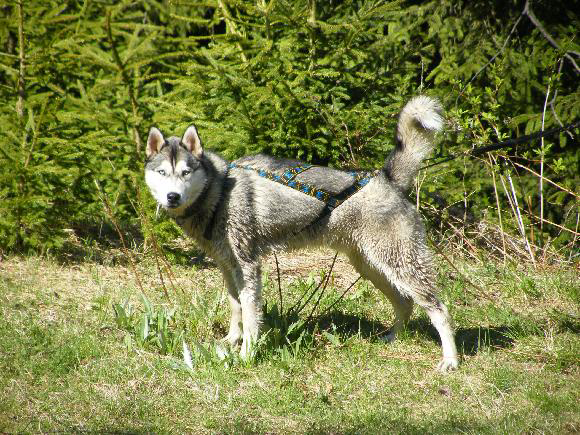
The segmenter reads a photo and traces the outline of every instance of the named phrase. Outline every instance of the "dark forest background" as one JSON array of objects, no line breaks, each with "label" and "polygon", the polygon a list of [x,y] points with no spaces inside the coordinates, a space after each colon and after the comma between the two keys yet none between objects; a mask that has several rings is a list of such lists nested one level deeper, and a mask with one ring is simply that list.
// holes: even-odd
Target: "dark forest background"
[{"label": "dark forest background", "polygon": [[[206,146],[232,160],[248,153],[263,152],[338,167],[373,168],[380,166],[392,147],[397,112],[411,96],[423,93],[440,98],[447,110],[446,130],[430,163],[476,147],[576,122],[580,113],[578,21],[573,1],[419,1],[213,0],[204,1],[4,0],[0,6],[0,195],[0,250],[7,252],[66,252],[72,243],[93,243],[117,225],[134,246],[145,246],[152,235],[164,245],[180,234],[169,220],[154,218],[155,207],[141,180],[148,127],[155,125],[168,135],[181,135],[187,125],[195,122]],[[462,156],[421,172],[410,199],[420,205],[438,244],[451,244],[467,256],[489,255],[505,259],[533,261],[578,260],[580,157],[576,129],[476,157]]]}]

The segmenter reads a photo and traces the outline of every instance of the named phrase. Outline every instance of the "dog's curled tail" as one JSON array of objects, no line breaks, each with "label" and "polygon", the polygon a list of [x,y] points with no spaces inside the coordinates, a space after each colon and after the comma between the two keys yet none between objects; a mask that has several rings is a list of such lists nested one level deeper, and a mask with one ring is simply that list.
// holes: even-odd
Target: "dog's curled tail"
[{"label": "dog's curled tail", "polygon": [[389,180],[403,190],[407,190],[413,181],[420,167],[421,163],[429,154],[433,147],[433,135],[443,127],[442,108],[438,100],[425,96],[417,96],[410,100],[404,107],[400,113],[396,132],[396,146],[386,160],[384,170]]}]

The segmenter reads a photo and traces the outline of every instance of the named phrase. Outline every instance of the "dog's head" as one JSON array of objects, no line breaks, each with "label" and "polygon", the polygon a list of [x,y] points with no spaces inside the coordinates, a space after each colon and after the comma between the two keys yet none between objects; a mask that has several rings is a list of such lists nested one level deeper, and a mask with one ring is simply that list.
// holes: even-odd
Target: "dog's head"
[{"label": "dog's head", "polygon": [[207,183],[207,172],[205,168],[203,147],[195,126],[191,125],[186,130],[182,138],[172,137],[165,139],[160,130],[154,127],[150,129],[146,147],[145,180],[152,194],[159,204],[171,214],[177,216],[181,215],[185,209],[195,201],[204,190]]}]

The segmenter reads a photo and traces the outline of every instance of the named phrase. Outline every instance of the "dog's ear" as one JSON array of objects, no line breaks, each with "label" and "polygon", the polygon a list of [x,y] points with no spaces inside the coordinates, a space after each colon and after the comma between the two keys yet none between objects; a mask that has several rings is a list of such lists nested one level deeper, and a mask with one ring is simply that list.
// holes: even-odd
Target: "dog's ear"
[{"label": "dog's ear", "polygon": [[190,125],[186,130],[182,138],[182,142],[186,147],[197,159],[201,159],[203,156],[203,149],[201,140],[194,125]]},{"label": "dog's ear", "polygon": [[161,148],[165,142],[165,140],[160,130],[155,127],[151,127],[148,138],[147,143],[146,152],[146,156],[149,157],[159,152]]}]

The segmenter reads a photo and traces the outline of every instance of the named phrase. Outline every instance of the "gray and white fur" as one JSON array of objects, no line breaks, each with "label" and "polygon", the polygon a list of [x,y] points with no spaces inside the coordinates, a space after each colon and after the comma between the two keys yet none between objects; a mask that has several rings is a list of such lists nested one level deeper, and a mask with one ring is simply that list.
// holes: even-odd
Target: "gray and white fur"
[{"label": "gray and white fur", "polygon": [[[166,139],[156,127],[151,128],[147,142],[145,174],[146,182],[156,200],[217,264],[222,271],[228,291],[231,310],[229,332],[224,339],[233,345],[241,343],[240,355],[245,358],[252,354],[263,321],[260,266],[262,256],[274,250],[324,245],[344,253],[359,273],[374,284],[392,303],[396,318],[386,340],[392,341],[410,318],[414,303],[424,308],[440,336],[444,357],[438,365],[439,370],[445,371],[457,368],[459,363],[450,316],[447,309],[436,296],[435,279],[432,257],[426,243],[425,229],[418,213],[406,197],[406,193],[418,171],[422,160],[431,152],[434,133],[442,128],[442,108],[437,101],[425,96],[417,96],[405,105],[399,117],[396,136],[397,145],[387,159],[383,168],[366,186],[329,213],[323,202],[298,191],[260,176],[254,171],[239,167],[243,166],[266,170],[281,175],[285,169],[299,165],[300,161],[279,159],[260,155],[246,157],[236,162],[238,167],[230,169],[227,162],[216,154],[205,150],[194,125],[187,128],[182,138],[172,137]],[[352,185],[352,177],[344,172],[326,167],[314,167],[296,176],[296,180],[336,193]]]}]

